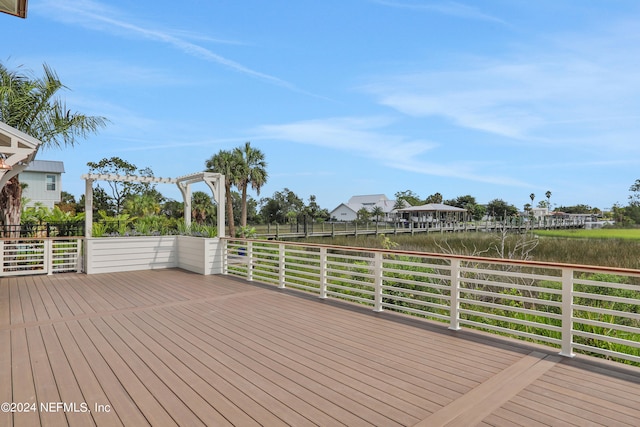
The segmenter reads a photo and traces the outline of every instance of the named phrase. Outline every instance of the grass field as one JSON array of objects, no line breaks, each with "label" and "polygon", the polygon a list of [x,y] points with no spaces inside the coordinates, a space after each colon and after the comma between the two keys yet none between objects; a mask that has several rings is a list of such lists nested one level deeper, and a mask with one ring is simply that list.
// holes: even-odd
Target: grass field
[{"label": "grass field", "polygon": [[[579,230],[575,232],[570,230],[562,230],[557,232],[551,231],[547,234],[536,231],[537,246],[530,254],[531,259],[541,261],[640,269],[640,230]],[[396,249],[440,253],[444,252],[468,255],[476,254],[489,257],[499,257],[498,248],[501,243],[498,233],[433,233],[435,234],[397,235],[387,234],[386,236]],[[382,248],[384,238],[372,236],[347,237],[339,236],[333,238],[310,238],[303,241],[335,245]],[[505,242],[508,247],[517,244],[517,236],[513,235]],[[586,233],[595,233],[592,237]]]},{"label": "grass field", "polygon": [[640,229],[599,229],[585,230],[582,229],[578,230],[536,230],[534,233],[539,236],[543,237],[579,238],[598,239],[619,239],[640,240]]}]

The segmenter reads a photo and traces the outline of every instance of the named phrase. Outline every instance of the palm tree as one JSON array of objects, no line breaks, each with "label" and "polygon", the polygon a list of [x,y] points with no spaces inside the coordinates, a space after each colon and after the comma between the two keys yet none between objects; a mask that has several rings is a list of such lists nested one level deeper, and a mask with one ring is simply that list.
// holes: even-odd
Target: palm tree
[{"label": "palm tree", "polygon": [[547,199],[547,206],[549,213],[551,210],[550,199],[552,194],[551,191],[546,191],[545,195]]},{"label": "palm tree", "polygon": [[379,222],[381,216],[384,216],[384,211],[380,206],[376,206],[372,209],[371,214],[371,215],[375,217],[376,222]]},{"label": "palm tree", "polygon": [[250,142],[246,142],[244,146],[235,148],[232,153],[239,158],[240,166],[237,185],[241,192],[241,226],[246,227],[247,223],[247,190],[249,183],[256,192],[259,197],[261,187],[265,184],[268,176],[266,169],[267,164],[263,153],[258,149],[251,147]]},{"label": "palm tree", "polygon": [[214,209],[211,199],[207,193],[200,191],[195,191],[192,196],[192,217],[197,223],[201,225],[205,223],[208,214],[212,213]]},{"label": "palm tree", "polygon": [[235,237],[235,228],[231,190],[232,185],[237,185],[239,180],[238,177],[238,171],[243,170],[239,162],[239,157],[235,155],[230,151],[226,150],[222,150],[206,161],[205,165],[208,172],[214,172],[223,174],[225,177],[225,185],[227,218],[229,229],[229,236]]},{"label": "palm tree", "polygon": [[[107,121],[104,117],[92,116],[71,112],[60,98],[56,97],[56,93],[61,89],[66,89],[52,69],[44,64],[44,76],[40,78],[31,78],[14,71],[9,71],[4,65],[0,63],[0,121],[21,131],[41,141],[43,145],[59,147],[64,146],[73,146],[79,138],[84,139],[106,125]],[[22,188],[16,175],[0,190],[0,220],[5,225],[19,224],[20,218]]]}]

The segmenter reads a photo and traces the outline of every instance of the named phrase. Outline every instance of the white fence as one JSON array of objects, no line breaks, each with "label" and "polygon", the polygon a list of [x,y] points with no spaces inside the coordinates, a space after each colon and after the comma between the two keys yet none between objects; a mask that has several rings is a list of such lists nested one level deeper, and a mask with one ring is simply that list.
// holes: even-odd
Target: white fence
[{"label": "white fence", "polygon": [[82,238],[25,238],[23,239],[6,239],[0,240],[0,276],[6,276],[40,274],[48,274],[73,271],[79,272],[81,268]]},{"label": "white fence", "polygon": [[376,311],[393,310],[447,322],[452,330],[467,326],[558,347],[563,356],[572,356],[576,351],[640,363],[640,271],[601,267],[498,259],[400,251],[392,251],[287,242],[225,239],[223,273],[261,282],[317,293],[320,298],[334,297],[369,305]]}]

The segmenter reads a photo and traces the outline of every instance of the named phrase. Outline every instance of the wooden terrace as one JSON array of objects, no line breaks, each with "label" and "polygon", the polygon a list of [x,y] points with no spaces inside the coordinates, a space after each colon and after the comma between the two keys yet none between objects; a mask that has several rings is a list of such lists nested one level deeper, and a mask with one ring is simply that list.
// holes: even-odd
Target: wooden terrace
[{"label": "wooden terrace", "polygon": [[376,426],[515,426],[637,425],[640,418],[640,369],[582,356],[571,359],[559,356],[548,348],[470,330],[450,331],[445,325],[390,312],[374,313],[370,308],[333,299],[323,300],[305,293],[218,275],[204,276],[174,269],[88,275],[74,273],[0,278],[0,404],[0,426],[178,425],[295,426],[317,425]]}]

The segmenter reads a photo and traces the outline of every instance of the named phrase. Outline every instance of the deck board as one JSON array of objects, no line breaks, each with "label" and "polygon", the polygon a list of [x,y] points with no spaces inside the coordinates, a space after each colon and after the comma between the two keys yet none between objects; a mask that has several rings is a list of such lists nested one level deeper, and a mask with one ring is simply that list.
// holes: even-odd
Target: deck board
[{"label": "deck board", "polygon": [[[311,294],[222,276],[202,276],[176,269],[93,275],[69,273],[50,276],[0,277],[0,402],[86,404],[90,410],[16,413],[0,412],[0,425],[104,426],[175,425],[364,426],[463,425],[496,426],[635,425],[640,416],[640,369],[581,356],[560,360],[552,349],[478,332],[448,330],[445,325],[387,311],[377,314],[368,307],[336,300],[322,300]],[[547,362],[545,366],[528,361],[533,357]]]}]

